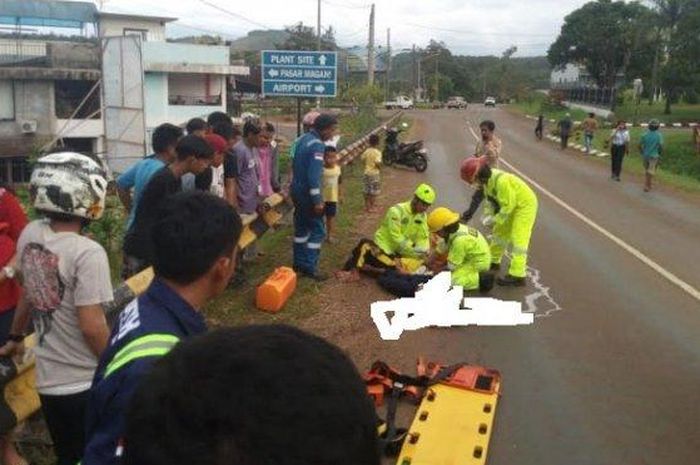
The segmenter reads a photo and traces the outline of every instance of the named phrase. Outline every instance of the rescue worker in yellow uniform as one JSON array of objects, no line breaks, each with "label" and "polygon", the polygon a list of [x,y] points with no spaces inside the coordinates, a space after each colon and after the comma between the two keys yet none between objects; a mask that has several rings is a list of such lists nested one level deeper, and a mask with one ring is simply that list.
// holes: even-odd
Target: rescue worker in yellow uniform
[{"label": "rescue worker in yellow uniform", "polygon": [[510,245],[512,256],[508,274],[497,279],[497,283],[502,286],[525,286],[528,249],[538,210],[538,200],[532,189],[518,176],[488,166],[483,158],[470,157],[463,161],[461,168],[461,178],[470,185],[475,184],[483,189],[488,202],[483,222],[486,227],[493,227],[493,235],[491,239],[492,270],[498,270],[505,249]]},{"label": "rescue worker in yellow uniform", "polygon": [[436,192],[432,187],[426,184],[420,184],[415,191],[413,199],[408,202],[400,203],[389,208],[381,224],[374,237],[374,242],[385,254],[397,258],[423,258],[428,254],[430,246],[430,237],[428,228],[426,210],[436,201]]},{"label": "rescue worker in yellow uniform", "polygon": [[428,215],[428,224],[430,232],[436,234],[443,240],[438,248],[438,253],[447,251],[447,267],[451,272],[453,285],[461,286],[465,290],[478,290],[483,293],[488,292],[493,288],[494,276],[490,271],[491,261],[491,254],[489,245],[485,237],[476,229],[460,223],[460,214],[440,206]]}]

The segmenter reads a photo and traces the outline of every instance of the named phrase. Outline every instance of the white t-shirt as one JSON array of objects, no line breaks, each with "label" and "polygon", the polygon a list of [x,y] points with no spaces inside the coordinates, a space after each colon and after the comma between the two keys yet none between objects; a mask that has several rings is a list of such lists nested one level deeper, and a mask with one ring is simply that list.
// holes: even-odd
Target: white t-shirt
[{"label": "white t-shirt", "polygon": [[212,174],[212,182],[210,188],[210,192],[216,196],[224,199],[225,188],[224,181],[224,165],[222,164],[218,167],[211,166]]},{"label": "white t-shirt", "polygon": [[39,393],[49,395],[69,395],[89,390],[98,361],[88,346],[80,328],[76,307],[99,304],[113,300],[109,263],[104,249],[96,242],[86,237],[70,232],[55,233],[47,220],[37,220],[30,223],[23,231],[17,243],[18,261],[23,279],[24,292],[30,307],[37,338],[36,355],[36,383]]}]

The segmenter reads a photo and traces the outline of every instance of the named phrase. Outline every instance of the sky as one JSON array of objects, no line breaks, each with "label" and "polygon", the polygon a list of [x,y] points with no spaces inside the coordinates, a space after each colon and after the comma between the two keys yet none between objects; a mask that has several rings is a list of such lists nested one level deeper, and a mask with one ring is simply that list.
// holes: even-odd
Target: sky
[{"label": "sky", "polygon": [[[454,54],[467,55],[498,55],[513,44],[519,48],[516,56],[544,55],[550,45],[556,38],[566,15],[584,4],[588,0],[433,0],[417,1],[395,0],[375,0],[376,18],[376,43],[386,46],[387,28],[391,28],[392,49],[397,52],[412,45],[425,46],[432,39],[443,41]],[[302,21],[307,25],[316,27],[318,0],[258,0],[254,1],[228,0],[103,0],[104,11],[148,14],[179,18],[178,22],[168,25],[168,35],[174,37],[185,35],[218,34],[226,38],[236,38],[246,35],[250,30],[277,29]],[[322,27],[334,26],[337,42],[342,46],[365,45],[368,40],[370,5],[366,0],[321,0]]]}]

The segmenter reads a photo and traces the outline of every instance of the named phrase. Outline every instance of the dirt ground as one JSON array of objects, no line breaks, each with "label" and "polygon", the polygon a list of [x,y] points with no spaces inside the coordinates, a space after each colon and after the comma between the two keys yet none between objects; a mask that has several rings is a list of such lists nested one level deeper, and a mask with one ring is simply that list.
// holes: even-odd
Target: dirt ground
[{"label": "dirt ground", "polygon": [[[392,358],[391,345],[380,339],[378,332],[370,317],[370,305],[375,302],[395,299],[392,295],[383,290],[370,278],[363,276],[360,281],[348,283],[332,280],[323,287],[319,296],[321,310],[311,317],[301,322],[299,326],[332,342],[347,352],[361,372],[368,369],[373,361],[380,357],[388,361]],[[394,204],[410,199],[417,184],[423,181],[423,175],[402,167],[391,167],[382,171],[382,192],[377,201],[378,213],[358,217],[353,230],[346,232],[345,237],[364,237],[371,238],[382,219],[384,212]],[[406,139],[419,139],[424,137],[425,130],[420,121],[415,121]]]}]

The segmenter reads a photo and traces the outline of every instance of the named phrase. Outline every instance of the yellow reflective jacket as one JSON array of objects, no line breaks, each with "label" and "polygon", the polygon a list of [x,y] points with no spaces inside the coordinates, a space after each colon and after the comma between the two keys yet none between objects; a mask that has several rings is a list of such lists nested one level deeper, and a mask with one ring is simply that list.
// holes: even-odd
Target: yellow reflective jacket
[{"label": "yellow reflective jacket", "polygon": [[521,179],[513,174],[504,172],[498,169],[492,169],[492,174],[484,188],[484,192],[489,202],[487,208],[494,215],[494,225],[500,225],[506,222],[516,209],[520,208],[537,207],[537,197],[530,187]]},{"label": "yellow reflective jacket", "polygon": [[448,237],[447,243],[449,250],[447,261],[449,269],[453,271],[465,266],[479,270],[486,270],[490,267],[491,259],[490,247],[485,237],[477,230],[461,223],[459,230]]},{"label": "yellow reflective jacket", "polygon": [[423,213],[413,213],[409,201],[392,206],[387,212],[379,228],[375,234],[374,241],[386,254],[412,258],[426,254],[429,250],[429,230],[427,224],[427,215]]}]

